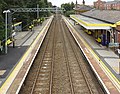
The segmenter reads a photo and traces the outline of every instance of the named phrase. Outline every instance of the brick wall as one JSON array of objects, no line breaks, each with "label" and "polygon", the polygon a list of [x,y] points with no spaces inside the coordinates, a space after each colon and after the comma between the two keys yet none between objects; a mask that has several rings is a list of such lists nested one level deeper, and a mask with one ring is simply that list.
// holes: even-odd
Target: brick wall
[{"label": "brick wall", "polygon": [[101,0],[97,0],[99,1],[94,2],[94,7],[98,9],[104,9],[104,2],[101,1]]},{"label": "brick wall", "polygon": [[116,28],[119,32],[120,30],[120,26],[119,24]]},{"label": "brick wall", "polygon": [[95,2],[94,3],[94,7],[98,9],[106,9],[110,10],[115,9],[116,10],[120,10],[120,2],[115,1],[117,2],[115,3],[109,3],[99,0]]},{"label": "brick wall", "polygon": [[120,25],[118,25],[116,29],[118,32],[118,41],[120,44]]},{"label": "brick wall", "polygon": [[120,43],[120,32],[118,32],[118,43]]},{"label": "brick wall", "polygon": [[106,9],[113,9],[120,10],[120,3],[117,3],[113,4],[105,4]]}]

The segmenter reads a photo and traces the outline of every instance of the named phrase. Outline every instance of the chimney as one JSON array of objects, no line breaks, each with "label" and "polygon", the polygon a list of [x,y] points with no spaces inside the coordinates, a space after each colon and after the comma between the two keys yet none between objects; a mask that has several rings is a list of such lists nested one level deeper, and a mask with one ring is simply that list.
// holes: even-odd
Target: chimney
[{"label": "chimney", "polygon": [[85,0],[83,0],[83,5],[85,5]]}]

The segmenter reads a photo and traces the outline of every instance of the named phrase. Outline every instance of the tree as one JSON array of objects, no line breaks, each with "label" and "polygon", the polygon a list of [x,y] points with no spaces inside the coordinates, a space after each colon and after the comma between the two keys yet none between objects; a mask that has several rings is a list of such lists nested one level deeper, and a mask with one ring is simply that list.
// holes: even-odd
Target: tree
[{"label": "tree", "polygon": [[46,7],[48,7],[48,1],[46,0],[44,0],[45,6]]},{"label": "tree", "polygon": [[74,4],[73,2],[69,3],[66,3],[61,5],[61,7],[65,9],[64,15],[65,14],[67,16],[71,15],[69,14],[74,14],[74,13],[73,9],[75,5]]},{"label": "tree", "polygon": [[[38,3],[39,5],[39,7],[42,8],[48,7],[52,7],[52,3],[50,2],[47,1],[49,0],[11,0],[13,1],[9,0],[1,0],[0,5],[0,41],[3,37],[4,33],[4,20],[5,18],[4,17],[3,10],[6,10],[12,8],[21,8],[19,7],[26,8],[36,8]],[[29,24],[34,20],[32,19],[36,19],[37,17],[37,13],[14,13],[12,16],[18,20],[15,21],[22,21],[23,23],[23,27]],[[41,12],[43,13],[40,13],[40,17],[41,17],[45,15],[45,16],[49,14],[50,13],[45,12]]]},{"label": "tree", "polygon": [[1,0],[0,7],[0,40],[2,40],[4,36],[4,20],[3,9],[5,8],[6,4],[4,1],[5,0]]},{"label": "tree", "polygon": [[70,11],[71,9],[71,4],[69,3],[64,3],[66,4],[62,4],[61,7],[65,9],[66,11]]},{"label": "tree", "polygon": [[71,11],[75,6],[75,5],[72,1],[71,4]]},{"label": "tree", "polygon": [[52,7],[52,3],[50,2],[48,2],[48,7]]}]

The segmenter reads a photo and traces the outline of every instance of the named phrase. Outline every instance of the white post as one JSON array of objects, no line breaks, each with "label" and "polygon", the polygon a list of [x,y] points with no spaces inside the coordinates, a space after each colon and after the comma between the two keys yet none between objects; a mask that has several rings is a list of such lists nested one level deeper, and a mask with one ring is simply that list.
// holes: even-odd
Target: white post
[{"label": "white post", "polygon": [[39,19],[39,4],[37,4],[37,19]]},{"label": "white post", "polygon": [[119,76],[120,74],[120,63],[119,61],[118,70]]},{"label": "white post", "polygon": [[5,35],[5,54],[7,54],[7,11],[6,13],[6,18],[5,25],[6,23],[5,30],[6,30]]},{"label": "white post", "polygon": [[6,23],[5,28],[5,54],[7,54],[7,28],[8,30],[7,25],[7,16],[10,11],[11,10],[7,10],[2,12],[5,13],[5,25]]}]

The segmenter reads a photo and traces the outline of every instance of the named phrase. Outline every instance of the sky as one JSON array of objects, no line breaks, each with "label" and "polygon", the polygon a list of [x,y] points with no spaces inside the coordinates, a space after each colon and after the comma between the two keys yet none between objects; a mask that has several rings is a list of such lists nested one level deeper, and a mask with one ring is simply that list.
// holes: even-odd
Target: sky
[{"label": "sky", "polygon": [[[49,0],[47,1],[52,2],[52,4],[60,7],[61,5],[61,4],[65,3],[74,2],[75,4],[76,0]],[[88,5],[93,5],[93,2],[98,0],[85,0],[85,4]],[[78,4],[82,4],[82,1],[84,0],[77,0]],[[101,0],[104,1],[115,1],[113,0]]]}]

